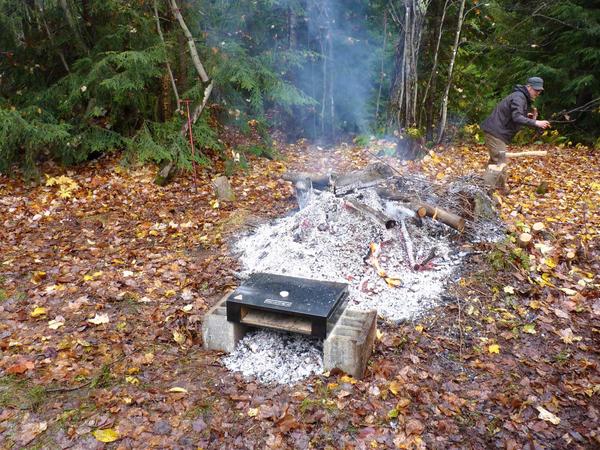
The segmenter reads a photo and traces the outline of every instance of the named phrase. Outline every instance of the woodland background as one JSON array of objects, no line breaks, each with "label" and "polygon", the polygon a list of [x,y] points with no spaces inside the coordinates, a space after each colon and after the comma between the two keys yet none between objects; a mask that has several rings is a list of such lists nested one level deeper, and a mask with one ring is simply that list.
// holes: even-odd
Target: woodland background
[{"label": "woodland background", "polygon": [[[301,137],[328,142],[370,134],[407,135],[427,144],[446,142],[450,139],[481,140],[476,124],[517,84],[536,74],[546,80],[546,91],[537,103],[541,118],[553,119],[554,130],[543,135],[525,132],[517,142],[581,143],[598,146],[600,82],[600,6],[593,0],[547,1],[385,0],[259,0],[255,1],[145,0],[127,1],[105,0],[0,0],[0,170],[9,174],[17,164],[29,175],[37,175],[36,163],[49,159],[65,164],[77,163],[120,149],[125,161],[171,163],[189,170],[192,157],[179,100],[190,98],[192,111],[201,112],[193,126],[196,163],[207,164],[216,159],[229,161],[229,169],[245,165],[247,154],[268,155],[273,153],[268,131],[282,130],[290,141]],[[260,137],[260,143],[228,152],[219,138],[224,126]],[[175,15],[178,9],[189,32],[187,37]],[[197,59],[190,50],[192,42],[197,51]]]},{"label": "woodland background", "polygon": [[[335,0],[0,0],[0,449],[258,448],[385,449],[588,449],[600,446],[600,185],[598,175],[600,112],[600,5],[597,1]],[[452,279],[436,307],[417,319],[396,324],[381,319],[365,378],[358,380],[332,370],[292,385],[267,385],[225,369],[219,352],[203,350],[200,328],[206,313],[230,288],[238,286],[240,263],[229,246],[240,235],[298,208],[295,191],[283,175],[290,172],[345,173],[382,161],[406,177],[421,177],[437,188],[460,179],[476,184],[488,161],[478,124],[503,96],[532,75],[544,77],[546,92],[535,101],[541,118],[553,121],[549,132],[522,131],[514,141],[526,150],[546,150],[547,158],[525,156],[509,164],[508,192],[489,197],[507,233],[501,242],[478,242],[450,229],[456,249],[465,255],[458,279]],[[218,199],[212,182],[225,173],[236,201]],[[194,133],[188,133],[187,103],[188,99]],[[356,242],[356,252],[366,252],[368,242]]]}]

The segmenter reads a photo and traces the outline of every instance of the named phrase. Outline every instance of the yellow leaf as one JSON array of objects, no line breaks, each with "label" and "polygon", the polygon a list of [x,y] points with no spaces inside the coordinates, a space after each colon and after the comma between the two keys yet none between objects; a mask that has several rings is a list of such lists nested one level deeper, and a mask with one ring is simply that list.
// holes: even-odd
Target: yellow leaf
[{"label": "yellow leaf", "polygon": [[389,388],[389,390],[393,393],[391,394],[397,395],[401,388],[401,384],[399,381],[395,380],[394,380],[390,383]]},{"label": "yellow leaf", "polygon": [[108,443],[113,442],[120,438],[119,432],[114,429],[100,429],[92,432],[93,436],[100,442]]},{"label": "yellow leaf", "polygon": [[535,325],[533,324],[527,324],[523,326],[523,330],[525,333],[532,334],[536,334]]},{"label": "yellow leaf", "polygon": [[415,325],[415,330],[419,332],[420,333],[422,333],[424,331],[424,327],[421,325],[417,325],[416,327]]},{"label": "yellow leaf", "polygon": [[249,417],[256,417],[258,413],[258,408],[249,408],[247,413]]},{"label": "yellow leaf", "polygon": [[491,354],[499,354],[500,352],[500,346],[497,344],[492,344],[488,346],[488,352]]},{"label": "yellow leaf", "polygon": [[31,317],[34,318],[44,315],[46,315],[47,311],[46,308],[42,307],[35,307],[33,311],[30,314]]},{"label": "yellow leaf", "polygon": [[172,334],[173,334],[173,337],[176,342],[181,345],[185,342],[186,338],[185,335],[176,330],[174,330]]},{"label": "yellow leaf", "polygon": [[570,328],[565,328],[567,329],[559,330],[559,334],[561,338],[566,344],[570,344],[576,341],[579,341],[583,338],[580,336],[575,336]]},{"label": "yellow leaf", "polygon": [[532,300],[534,301],[530,301],[529,306],[530,308],[535,309],[540,309],[541,305],[540,305],[539,301],[538,301]]},{"label": "yellow leaf", "polygon": [[133,376],[126,376],[125,379],[126,382],[134,385],[138,385],[140,383],[139,379]]},{"label": "yellow leaf", "polygon": [[381,340],[383,337],[384,333],[378,329],[376,331],[376,336],[377,340]]},{"label": "yellow leaf", "polygon": [[545,258],[544,262],[547,267],[551,268],[551,269],[556,267],[557,265],[557,264],[556,260],[550,257],[546,257],[548,258]]},{"label": "yellow leaf", "polygon": [[219,201],[216,199],[214,199],[209,202],[211,207],[214,209],[218,209],[220,205],[219,206]]},{"label": "yellow leaf", "polygon": [[340,378],[340,380],[343,384],[344,383],[356,384],[358,382],[352,376],[344,375]]},{"label": "yellow leaf", "polygon": [[542,420],[550,422],[555,425],[561,424],[560,423],[560,418],[544,408],[540,406],[536,406],[536,408],[539,412],[538,418],[542,419]]},{"label": "yellow leaf", "polygon": [[169,389],[168,392],[175,393],[183,393],[187,394],[188,392],[185,388],[179,387],[173,387]]},{"label": "yellow leaf", "polygon": [[46,272],[42,271],[35,271],[31,279],[31,282],[35,284],[39,284],[46,276]]}]

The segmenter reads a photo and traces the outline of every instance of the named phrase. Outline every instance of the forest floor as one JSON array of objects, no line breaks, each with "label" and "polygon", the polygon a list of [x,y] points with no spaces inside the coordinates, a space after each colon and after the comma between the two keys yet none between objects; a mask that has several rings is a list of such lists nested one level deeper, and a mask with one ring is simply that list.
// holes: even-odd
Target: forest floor
[{"label": "forest floor", "polygon": [[[374,157],[363,149],[346,145],[326,152],[302,143],[281,147],[282,159],[252,161],[252,170],[230,178],[238,199],[235,203],[215,202],[209,178],[217,172],[199,171],[196,190],[191,176],[183,176],[164,188],[154,185],[152,168],[123,168],[116,157],[103,158],[69,171],[47,164],[45,185],[30,188],[17,179],[0,179],[0,449],[184,448],[227,449],[274,448],[382,449],[393,448],[488,448],[519,449],[600,448],[600,279],[600,184],[597,177],[599,153],[584,149],[548,147],[549,158],[523,158],[511,164],[509,192],[496,200],[510,232],[505,243],[471,244],[473,252],[458,282],[448,286],[447,300],[416,321],[393,324],[380,321],[375,347],[364,379],[357,380],[342,374],[322,374],[291,386],[263,385],[226,370],[220,362],[221,353],[202,350],[199,330],[205,312],[236,282],[238,264],[229,251],[233,237],[248,226],[284,215],[296,206],[292,187],[280,177],[286,170],[334,168],[341,171],[364,167]],[[482,174],[486,157],[482,146],[456,146],[433,152],[420,162],[401,166],[402,170],[420,171],[439,183],[470,173]],[[519,251],[509,238],[540,221],[546,226],[530,248]],[[542,180],[548,184],[546,194],[535,193]]]}]

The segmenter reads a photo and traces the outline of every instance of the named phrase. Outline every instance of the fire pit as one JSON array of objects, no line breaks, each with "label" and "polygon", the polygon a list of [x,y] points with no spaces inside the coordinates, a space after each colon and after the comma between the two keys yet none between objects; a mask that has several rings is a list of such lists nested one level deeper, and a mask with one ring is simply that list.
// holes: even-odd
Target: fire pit
[{"label": "fire pit", "polygon": [[243,284],[227,297],[226,305],[228,321],[256,327],[267,328],[282,330],[325,338],[337,322],[347,303],[348,293],[348,285],[344,283],[321,281],[313,279],[294,277],[265,273],[254,273]]}]

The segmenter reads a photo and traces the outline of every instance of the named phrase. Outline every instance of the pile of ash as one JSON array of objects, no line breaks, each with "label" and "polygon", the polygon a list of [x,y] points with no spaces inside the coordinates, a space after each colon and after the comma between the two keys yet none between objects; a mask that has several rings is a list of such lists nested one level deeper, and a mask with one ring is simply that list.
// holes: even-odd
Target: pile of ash
[{"label": "pile of ash", "polygon": [[[486,224],[473,227],[470,223],[463,234],[430,218],[419,219],[414,212],[402,203],[382,199],[374,188],[359,190],[343,196],[337,196],[328,191],[303,193],[302,203],[304,207],[295,214],[261,226],[253,234],[240,238],[235,247],[246,276],[255,271],[330,281],[349,283],[349,307],[364,310],[376,309],[380,318],[393,322],[414,319],[438,303],[447,285],[459,279],[459,269],[465,253],[460,251],[461,245],[466,240],[495,240],[503,235],[500,221],[493,213]],[[297,380],[279,369],[283,360],[294,361],[299,357],[297,344],[287,349],[273,342],[282,340],[279,333],[262,331],[246,338],[236,351],[224,359],[225,365],[232,370],[239,370],[260,380],[289,383]],[[404,181],[402,188],[407,192],[418,191],[420,198],[455,210],[464,206],[464,200],[484,193],[464,179],[448,186],[443,193],[423,180],[415,177]],[[350,207],[354,201],[393,219],[397,225],[388,229],[372,216]],[[315,351],[301,351],[302,354],[320,355],[319,344],[306,337],[306,344]],[[307,365],[309,373],[318,371],[319,361]],[[260,355],[261,364],[256,364],[256,358]],[[486,233],[477,233],[478,229],[484,229]]]}]

